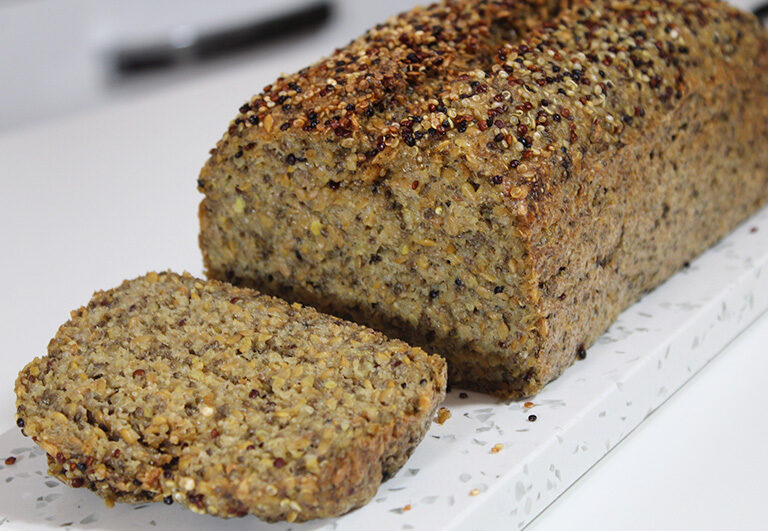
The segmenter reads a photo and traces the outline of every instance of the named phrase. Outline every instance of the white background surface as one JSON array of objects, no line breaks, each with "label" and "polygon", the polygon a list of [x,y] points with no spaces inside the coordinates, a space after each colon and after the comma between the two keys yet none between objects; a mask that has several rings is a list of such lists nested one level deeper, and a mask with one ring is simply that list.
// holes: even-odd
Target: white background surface
[{"label": "white background surface", "polygon": [[[72,308],[85,302],[95,288],[107,288],[149,269],[169,268],[201,274],[195,217],[199,197],[193,186],[197,172],[239,104],[278,73],[300,67],[322,52],[287,46],[254,66],[225,69],[206,77],[39,126],[32,125],[0,135],[0,267],[5,286],[0,301],[0,362],[7,368],[1,382],[7,389],[0,403],[0,427],[11,427],[14,411],[10,380],[28,359],[44,353],[47,342]],[[768,318],[764,317],[570,489],[530,527],[536,531],[558,529],[767,529],[768,525],[764,504],[768,459],[766,455],[768,388],[764,383],[768,360]],[[88,209],[71,207],[85,203]],[[153,224],[140,221],[149,216]]]},{"label": "white background surface", "polygon": [[569,529],[612,530],[677,530],[681,529],[702,530],[764,530],[768,528],[768,509],[765,504],[768,469],[768,416],[765,411],[768,404],[768,387],[761,380],[768,372],[768,316],[764,315],[677,393],[544,512],[527,528],[531,531],[551,531]]}]

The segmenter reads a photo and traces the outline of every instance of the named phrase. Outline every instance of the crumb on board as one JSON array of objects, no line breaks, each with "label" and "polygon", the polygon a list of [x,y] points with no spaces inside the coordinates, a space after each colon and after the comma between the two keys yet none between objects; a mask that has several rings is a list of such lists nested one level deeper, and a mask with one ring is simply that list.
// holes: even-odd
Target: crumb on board
[{"label": "crumb on board", "polygon": [[504,447],[505,446],[501,443],[497,443],[491,448],[490,453],[494,453],[492,454],[499,453]]},{"label": "crumb on board", "polygon": [[469,495],[471,496],[475,496],[479,495],[481,491],[477,488],[473,488],[475,489],[470,490]]},{"label": "crumb on board", "polygon": [[446,408],[445,407],[441,407],[438,412],[436,422],[441,425],[445,423],[451,416],[451,412]]}]

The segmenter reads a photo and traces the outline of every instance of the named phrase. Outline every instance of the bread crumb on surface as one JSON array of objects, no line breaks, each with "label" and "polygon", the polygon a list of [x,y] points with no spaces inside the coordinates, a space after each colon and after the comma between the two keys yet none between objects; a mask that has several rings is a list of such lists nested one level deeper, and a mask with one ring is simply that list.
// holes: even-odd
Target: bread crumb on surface
[{"label": "bread crumb on surface", "polygon": [[438,412],[436,422],[441,425],[445,423],[451,416],[451,412],[446,408],[445,407],[441,407]]}]

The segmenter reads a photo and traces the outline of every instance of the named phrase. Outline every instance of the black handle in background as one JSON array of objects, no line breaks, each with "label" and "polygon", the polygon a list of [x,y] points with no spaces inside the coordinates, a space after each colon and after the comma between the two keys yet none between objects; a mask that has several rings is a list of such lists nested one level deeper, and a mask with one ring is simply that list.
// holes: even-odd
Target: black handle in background
[{"label": "black handle in background", "polygon": [[768,3],[764,3],[766,4],[762,4],[754,9],[753,12],[764,26],[768,27]]},{"label": "black handle in background", "polygon": [[176,66],[181,64],[206,61],[262,45],[279,38],[317,29],[326,23],[333,13],[333,4],[329,1],[319,1],[291,12],[268,19],[261,19],[252,23],[222,31],[198,35],[190,45],[180,48],[167,43],[118,50],[114,55],[114,66],[116,77],[123,79]]}]

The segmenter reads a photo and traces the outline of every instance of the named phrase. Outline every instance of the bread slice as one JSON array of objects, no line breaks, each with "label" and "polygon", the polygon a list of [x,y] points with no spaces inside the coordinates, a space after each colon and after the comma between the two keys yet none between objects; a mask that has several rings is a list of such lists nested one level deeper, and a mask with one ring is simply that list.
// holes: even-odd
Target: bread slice
[{"label": "bread slice", "polygon": [[252,286],[352,319],[446,356],[452,383],[509,397],[531,395],[571,364],[626,307],[728,232],[768,200],[768,38],[755,17],[716,1],[616,1],[466,0],[443,2],[408,12],[376,27],[330,57],[271,84],[242,107],[200,174],[200,242],[209,277]]},{"label": "bread slice", "polygon": [[399,469],[423,436],[445,391],[445,366],[442,359],[358,325],[246,289],[171,273],[150,273],[108,291],[95,293],[88,305],[75,310],[50,343],[47,356],[34,360],[21,371],[16,383],[18,424],[48,454],[50,473],[72,487],[86,486],[107,500],[126,502],[174,500],[195,511],[227,518],[252,514],[269,521],[299,521],[342,514],[370,501],[381,481]]}]

